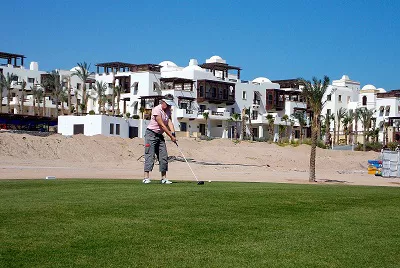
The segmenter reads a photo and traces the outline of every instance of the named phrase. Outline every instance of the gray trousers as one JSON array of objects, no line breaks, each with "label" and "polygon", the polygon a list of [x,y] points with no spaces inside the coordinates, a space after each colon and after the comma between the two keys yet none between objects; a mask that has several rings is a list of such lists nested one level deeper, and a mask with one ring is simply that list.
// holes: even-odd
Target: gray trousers
[{"label": "gray trousers", "polygon": [[157,155],[159,162],[159,168],[160,172],[164,172],[168,171],[168,155],[164,137],[162,134],[158,134],[146,128],[145,137],[145,158],[144,171],[149,172],[153,170],[154,164],[154,155]]}]

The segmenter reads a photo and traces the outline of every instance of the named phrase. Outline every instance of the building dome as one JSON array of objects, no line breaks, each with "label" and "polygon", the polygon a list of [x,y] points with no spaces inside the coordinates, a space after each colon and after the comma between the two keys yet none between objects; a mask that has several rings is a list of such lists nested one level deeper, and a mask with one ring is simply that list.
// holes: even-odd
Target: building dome
[{"label": "building dome", "polygon": [[343,75],[341,79],[342,80],[350,80],[349,76],[347,75]]},{"label": "building dome", "polygon": [[165,67],[177,67],[177,66],[174,62],[170,61],[163,61],[159,63],[160,66]]},{"label": "building dome", "polygon": [[81,69],[80,68],[79,66],[76,66],[71,69],[69,70],[72,72],[74,72]]},{"label": "building dome", "polygon": [[386,90],[382,88],[380,88],[376,89],[380,92],[378,93],[386,93]]},{"label": "building dome", "polygon": [[219,56],[217,55],[215,55],[206,60],[206,63],[226,63],[226,61]]},{"label": "building dome", "polygon": [[259,78],[255,78],[255,79],[251,81],[254,83],[260,83],[258,84],[267,83],[271,83],[271,80],[267,79],[269,78],[263,77],[257,77]]},{"label": "building dome", "polygon": [[370,84],[366,85],[360,90],[376,90],[376,87]]}]

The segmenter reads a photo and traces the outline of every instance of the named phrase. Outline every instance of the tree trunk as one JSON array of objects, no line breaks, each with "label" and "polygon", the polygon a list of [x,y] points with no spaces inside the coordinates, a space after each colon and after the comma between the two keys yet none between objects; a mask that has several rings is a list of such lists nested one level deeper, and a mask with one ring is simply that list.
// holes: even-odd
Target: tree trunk
[{"label": "tree trunk", "polygon": [[333,145],[337,144],[336,143],[336,120],[335,119],[333,120],[334,122],[333,137]]},{"label": "tree trunk", "polygon": [[[86,104],[86,81],[83,81],[83,85],[82,89],[83,87],[82,94],[82,103]],[[84,110],[82,110],[82,113],[86,113],[87,112],[87,108],[85,104]]]},{"label": "tree trunk", "polygon": [[367,140],[366,136],[367,138],[367,134],[365,129],[363,132],[363,139],[364,137],[363,146],[363,151],[366,151],[366,146]]},{"label": "tree trunk", "polygon": [[340,128],[341,124],[340,123],[340,118],[338,121],[337,136],[337,142],[338,146],[340,142]]},{"label": "tree trunk", "polygon": [[358,140],[358,125],[357,120],[356,118],[355,124],[355,128],[354,139],[354,143],[357,144]]},{"label": "tree trunk", "polygon": [[309,182],[315,182],[316,180],[315,167],[316,169],[316,147],[317,143],[318,123],[314,120],[315,126],[314,124],[311,130],[312,130],[311,145],[310,161],[310,165]]}]

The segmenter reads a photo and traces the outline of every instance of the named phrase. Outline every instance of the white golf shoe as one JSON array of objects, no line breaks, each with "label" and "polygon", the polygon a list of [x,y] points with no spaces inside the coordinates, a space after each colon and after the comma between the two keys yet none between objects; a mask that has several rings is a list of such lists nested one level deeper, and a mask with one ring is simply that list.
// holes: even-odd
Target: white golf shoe
[{"label": "white golf shoe", "polygon": [[167,179],[162,179],[161,182],[163,184],[172,184],[172,181],[170,181]]},{"label": "white golf shoe", "polygon": [[146,178],[145,179],[144,178],[142,182],[145,184],[148,184],[152,181],[150,179]]}]

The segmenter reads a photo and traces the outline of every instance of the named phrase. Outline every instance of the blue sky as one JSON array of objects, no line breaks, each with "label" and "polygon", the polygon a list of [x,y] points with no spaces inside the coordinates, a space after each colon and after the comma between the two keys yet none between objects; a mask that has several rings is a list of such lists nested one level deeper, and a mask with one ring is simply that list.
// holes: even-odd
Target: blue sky
[{"label": "blue sky", "polygon": [[333,80],[346,74],[363,85],[370,84],[390,90],[400,88],[400,41],[400,23],[399,19],[400,1],[363,1],[359,0],[347,1],[302,0],[296,1],[233,1],[204,0],[192,1],[159,0],[147,1],[49,1],[12,0],[2,2],[2,33],[0,37],[0,51],[25,54],[28,67],[30,61],[38,61],[41,70],[69,69],[83,61],[93,64],[110,61],[122,61],[130,63],[158,63],[164,60],[171,60],[181,66],[186,66],[191,58],[196,58],[201,64],[212,55],[221,55],[229,64],[242,67],[242,78],[248,80],[261,76],[267,77],[272,80],[302,77],[308,79],[314,76],[321,77],[326,74]]}]

